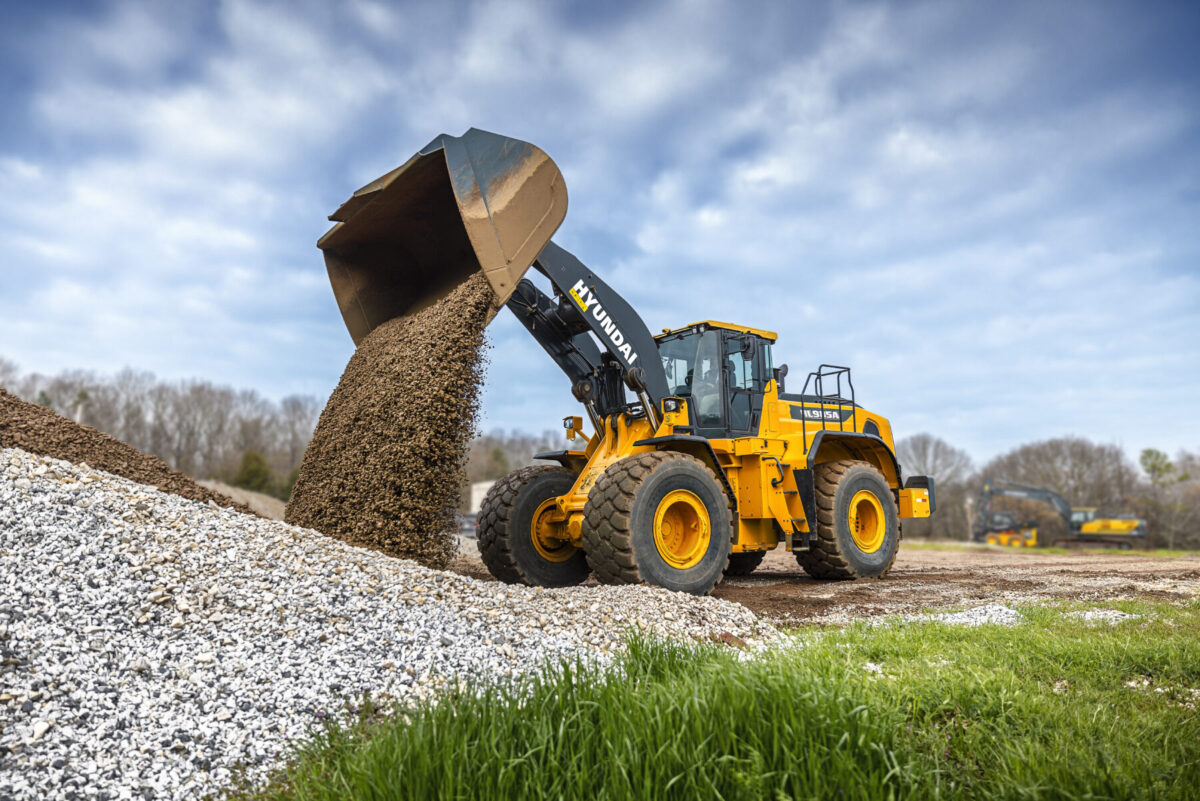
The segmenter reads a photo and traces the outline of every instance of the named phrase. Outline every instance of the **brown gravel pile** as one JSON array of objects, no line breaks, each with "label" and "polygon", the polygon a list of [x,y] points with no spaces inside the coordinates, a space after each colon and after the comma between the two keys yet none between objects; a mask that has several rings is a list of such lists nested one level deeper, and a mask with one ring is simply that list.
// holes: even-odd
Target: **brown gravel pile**
[{"label": "brown gravel pile", "polygon": [[155,486],[160,490],[203,502],[211,500],[223,507],[229,507],[250,514],[249,508],[225,496],[199,486],[191,477],[171,469],[160,458],[145,454],[105,433],[62,417],[50,409],[24,401],[0,388],[0,447],[18,448],[32,453],[78,463],[85,463],[92,468],[121,476],[140,483]]},{"label": "brown gravel pile", "polygon": [[478,274],[433,306],[379,326],[360,343],[323,412],[305,456],[286,511],[286,522],[312,528],[336,538],[443,569],[454,555],[456,540],[453,525],[468,445],[473,436],[484,367],[484,334],[494,296],[483,274]]}]

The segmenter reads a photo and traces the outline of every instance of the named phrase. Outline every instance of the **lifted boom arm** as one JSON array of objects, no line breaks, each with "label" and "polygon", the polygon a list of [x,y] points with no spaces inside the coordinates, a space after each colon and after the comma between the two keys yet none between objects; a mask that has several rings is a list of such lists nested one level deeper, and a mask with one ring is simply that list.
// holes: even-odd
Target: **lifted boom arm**
[{"label": "lifted boom arm", "polygon": [[[626,406],[621,382],[636,393],[652,420],[656,420],[661,403],[670,393],[655,341],[641,318],[629,303],[568,251],[550,241],[532,265],[550,280],[556,291],[556,299],[549,298],[528,280],[522,280],[506,305],[571,380],[575,396],[588,407],[593,423]],[[590,331],[606,347],[603,355],[589,335]]]}]

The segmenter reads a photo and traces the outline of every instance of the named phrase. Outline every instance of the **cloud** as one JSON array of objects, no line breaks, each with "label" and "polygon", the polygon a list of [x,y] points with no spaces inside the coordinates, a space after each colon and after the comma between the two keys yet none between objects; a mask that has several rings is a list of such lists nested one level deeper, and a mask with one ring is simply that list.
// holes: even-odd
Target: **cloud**
[{"label": "cloud", "polygon": [[[140,367],[168,376],[200,375],[281,394],[329,391],[351,351],[313,244],[327,226],[324,217],[355,188],[400,163],[437,133],[478,126],[529,139],[554,156],[567,176],[572,208],[557,238],[628,296],[652,330],[705,318],[734,319],[780,331],[776,360],[791,362],[793,382],[821,361],[851,363],[863,403],[891,417],[898,435],[929,429],[983,458],[1021,441],[1068,432],[1165,448],[1200,445],[1200,424],[1185,400],[1200,389],[1200,291],[1195,270],[1196,81],[1146,58],[1179,22],[1084,5],[1017,4],[998,16],[983,8],[929,4],[740,5],[674,0],[602,12],[531,0],[405,6],[359,1],[336,5],[232,0],[217,5],[114,2],[90,16],[46,9],[24,49],[33,81],[6,100],[33,135],[0,140],[0,350],[29,369]],[[560,374],[512,319],[496,321],[484,425],[540,430],[576,408]],[[1166,442],[1160,426],[1127,410],[1151,406],[1179,422]]]}]

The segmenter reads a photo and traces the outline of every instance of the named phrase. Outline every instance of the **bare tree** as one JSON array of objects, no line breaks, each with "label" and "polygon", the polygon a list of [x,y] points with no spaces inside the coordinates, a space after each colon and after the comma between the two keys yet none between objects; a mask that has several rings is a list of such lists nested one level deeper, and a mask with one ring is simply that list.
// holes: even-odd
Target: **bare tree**
[{"label": "bare tree", "polygon": [[968,453],[929,433],[919,433],[899,441],[896,445],[897,456],[905,475],[931,475],[935,482],[936,511],[929,519],[904,520],[903,531],[905,536],[922,538],[965,539],[970,536],[970,520],[968,506],[973,469],[972,461]]},{"label": "bare tree", "polygon": [[284,398],[280,403],[280,412],[288,464],[299,465],[312,433],[316,426],[322,408],[317,399],[307,396],[293,395]]},{"label": "bare tree", "polygon": [[84,371],[65,371],[54,376],[36,374],[22,375],[11,362],[0,360],[0,378],[7,389],[29,401],[41,402],[65,416],[108,433],[142,451],[159,456],[171,466],[199,478],[233,479],[246,452],[257,452],[268,462],[275,488],[288,486],[288,477],[298,468],[322,406],[318,398],[291,396],[276,404],[253,391],[235,389],[198,380],[162,382],[149,373],[125,369],[111,378]]},{"label": "bare tree", "polygon": [[1064,437],[1026,444],[993,459],[984,466],[982,474],[983,479],[1006,479],[1049,489],[1061,495],[1072,505],[1098,507],[1104,514],[1116,514],[1128,511],[1140,493],[1140,483],[1137,471],[1126,455],[1118,446],[1097,444],[1078,437]]},{"label": "bare tree", "polygon": [[[500,429],[490,433],[476,437],[471,443],[468,453],[467,477],[470,482],[493,480],[501,477],[512,471],[533,463],[533,457],[536,453],[566,449],[568,443],[560,433],[548,431],[537,436],[515,431],[506,433]],[[577,440],[576,447],[583,448],[582,442]]]},{"label": "bare tree", "polygon": [[919,433],[899,441],[896,446],[897,456],[906,474],[934,476],[937,484],[965,483],[971,476],[973,465],[970,456],[964,451],[954,447],[942,439],[927,433]]},{"label": "bare tree", "polygon": [[1151,448],[1142,451],[1139,461],[1147,479],[1138,507],[1139,513],[1147,519],[1151,537],[1170,548],[1183,547],[1200,547],[1200,484],[1194,471],[1198,461],[1195,455],[1181,450],[1174,463],[1164,452]]},{"label": "bare tree", "polygon": [[14,387],[19,375],[19,371],[17,365],[13,362],[0,357],[0,387],[7,389],[15,394],[16,390]]}]

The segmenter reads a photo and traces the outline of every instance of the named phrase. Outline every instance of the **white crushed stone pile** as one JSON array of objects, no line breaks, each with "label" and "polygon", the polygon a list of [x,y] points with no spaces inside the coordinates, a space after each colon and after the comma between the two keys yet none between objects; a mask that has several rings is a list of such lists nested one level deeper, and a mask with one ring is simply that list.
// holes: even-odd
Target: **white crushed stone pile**
[{"label": "white crushed stone pile", "polygon": [[1091,623],[1104,623],[1112,625],[1128,620],[1140,618],[1139,615],[1124,612],[1120,610],[1108,608],[1096,608],[1067,613],[1065,617]]},{"label": "white crushed stone pile", "polygon": [[985,625],[999,625],[1008,626],[1022,624],[1027,619],[1018,611],[1003,604],[992,603],[954,612],[929,613],[917,615],[905,615],[897,617],[881,617],[869,619],[869,626],[887,626],[934,622],[946,624],[971,627]]},{"label": "white crushed stone pile", "polygon": [[420,699],[461,678],[475,683],[534,671],[558,658],[606,661],[632,627],[677,639],[741,638],[755,648],[780,637],[741,605],[645,587],[598,587],[543,590],[479,581],[347,545],[316,532],[200,504],[82,466],[3,448],[0,464],[0,798],[192,798],[223,787],[239,763],[255,778],[274,766],[289,739],[305,736],[318,721],[369,691],[374,698]]},{"label": "white crushed stone pile", "polygon": [[933,614],[912,619],[934,621],[952,625],[972,626],[989,625],[1001,625],[1008,626],[1020,624],[1025,620],[1024,616],[1018,611],[1002,604],[989,604],[954,612]]}]

